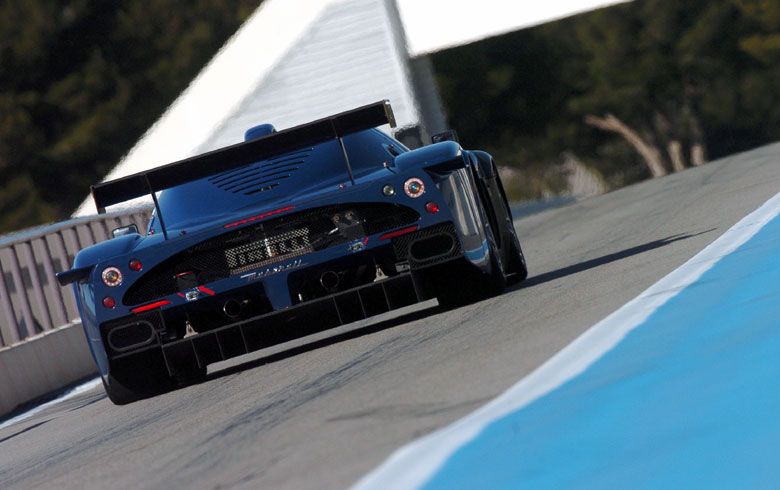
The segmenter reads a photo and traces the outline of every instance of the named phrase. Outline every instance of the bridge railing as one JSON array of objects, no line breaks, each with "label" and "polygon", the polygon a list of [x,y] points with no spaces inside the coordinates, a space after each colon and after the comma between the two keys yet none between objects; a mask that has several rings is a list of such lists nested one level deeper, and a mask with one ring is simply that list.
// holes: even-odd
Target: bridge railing
[{"label": "bridge railing", "polygon": [[69,287],[62,287],[56,282],[55,273],[70,268],[75,255],[80,249],[108,239],[114,228],[135,223],[140,230],[145,230],[150,216],[149,208],[136,208],[126,211],[75,219],[0,237],[0,347],[12,345],[31,337],[73,322],[79,318],[74,296]]}]

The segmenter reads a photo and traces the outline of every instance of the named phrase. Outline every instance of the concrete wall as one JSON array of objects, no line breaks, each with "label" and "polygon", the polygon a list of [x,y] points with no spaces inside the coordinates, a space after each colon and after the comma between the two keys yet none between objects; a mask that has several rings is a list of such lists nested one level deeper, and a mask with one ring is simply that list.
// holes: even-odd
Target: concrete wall
[{"label": "concrete wall", "polygon": [[96,374],[96,367],[89,351],[86,339],[80,322],[47,331],[13,346],[0,348],[0,417],[9,413],[22,404],[30,402],[85,378]]}]

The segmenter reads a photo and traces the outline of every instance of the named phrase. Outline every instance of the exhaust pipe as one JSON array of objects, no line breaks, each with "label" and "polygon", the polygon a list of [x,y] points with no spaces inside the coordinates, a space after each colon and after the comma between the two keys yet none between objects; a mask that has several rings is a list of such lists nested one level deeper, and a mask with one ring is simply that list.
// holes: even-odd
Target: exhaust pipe
[{"label": "exhaust pipe", "polygon": [[320,279],[320,283],[326,291],[331,292],[335,292],[337,289],[340,281],[340,277],[336,272],[332,271],[326,271],[321,275]]},{"label": "exhaust pipe", "polygon": [[238,301],[231,298],[226,301],[223,306],[223,311],[226,316],[232,319],[235,319],[239,317],[243,308],[242,304]]}]

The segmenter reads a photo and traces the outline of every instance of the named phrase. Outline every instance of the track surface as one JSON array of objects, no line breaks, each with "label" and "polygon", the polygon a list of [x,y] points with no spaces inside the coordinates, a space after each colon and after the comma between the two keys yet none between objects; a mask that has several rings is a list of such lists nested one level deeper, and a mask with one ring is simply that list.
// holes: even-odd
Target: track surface
[{"label": "track surface", "polygon": [[100,488],[108,486],[148,488],[345,488],[385,459],[397,447],[461,417],[501,393],[592,325],[670,272],[780,190],[780,144],[519,220],[517,224],[533,276],[521,287],[494,299],[452,311],[425,309],[316,342],[312,347],[262,353],[211,375],[207,382],[125,407],[114,407],[98,389],[43,411],[22,422],[0,430],[0,488]]}]

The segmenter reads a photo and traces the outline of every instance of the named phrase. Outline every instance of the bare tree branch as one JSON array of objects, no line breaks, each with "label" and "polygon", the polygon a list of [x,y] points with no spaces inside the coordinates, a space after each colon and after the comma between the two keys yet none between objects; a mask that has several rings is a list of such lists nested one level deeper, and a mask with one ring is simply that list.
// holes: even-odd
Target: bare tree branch
[{"label": "bare tree branch", "polygon": [[691,164],[695,166],[703,165],[707,160],[707,156],[706,145],[704,139],[704,132],[698,118],[688,104],[685,108],[685,114],[691,135]]},{"label": "bare tree branch", "polygon": [[707,160],[706,152],[705,148],[703,144],[693,144],[691,150],[691,163],[695,166],[699,166],[704,164]]},{"label": "bare tree branch", "polygon": [[683,154],[683,147],[681,143],[677,140],[670,140],[667,146],[667,151],[669,155],[673,170],[676,172],[684,171],[686,167]]},{"label": "bare tree branch", "polygon": [[644,161],[646,166],[653,177],[660,177],[668,174],[663,164],[663,159],[659,150],[647,142],[634,130],[618,118],[612,114],[607,114],[603,117],[589,115],[585,117],[585,123],[591,126],[601,130],[618,134],[626,140],[640,154]]}]

